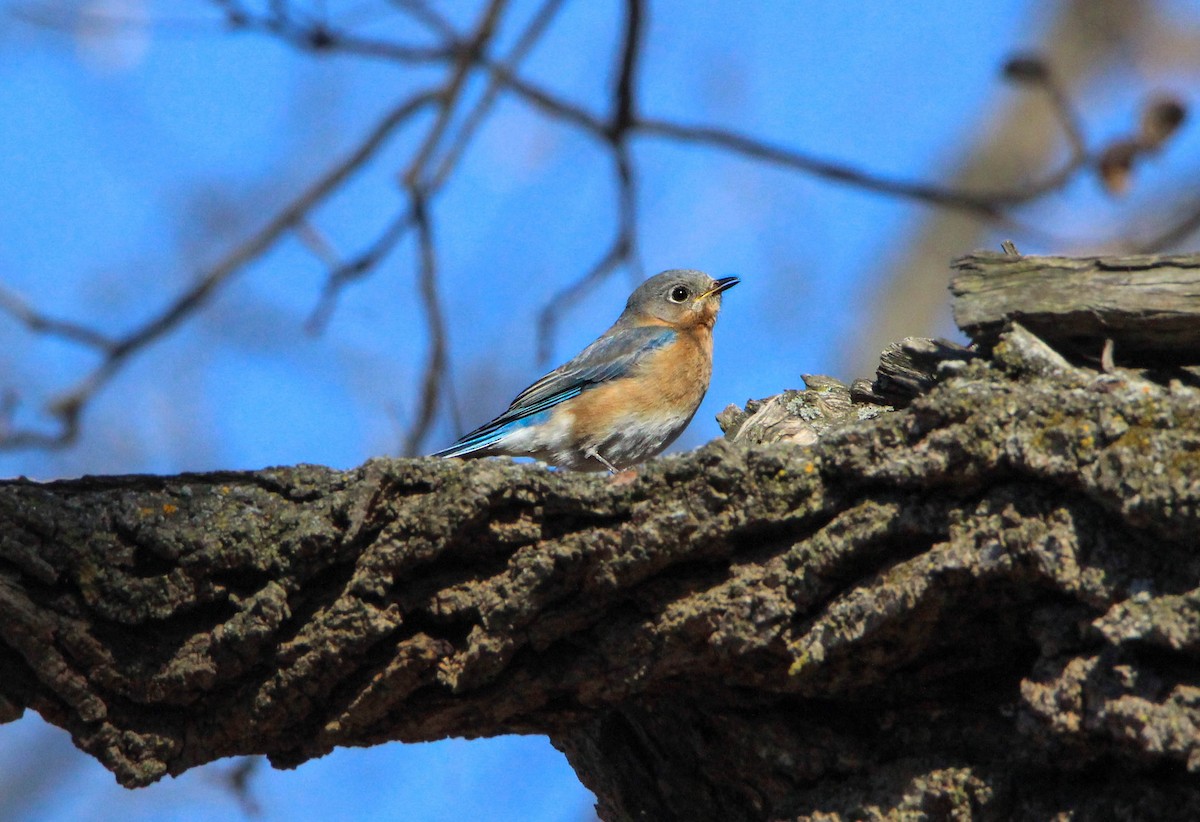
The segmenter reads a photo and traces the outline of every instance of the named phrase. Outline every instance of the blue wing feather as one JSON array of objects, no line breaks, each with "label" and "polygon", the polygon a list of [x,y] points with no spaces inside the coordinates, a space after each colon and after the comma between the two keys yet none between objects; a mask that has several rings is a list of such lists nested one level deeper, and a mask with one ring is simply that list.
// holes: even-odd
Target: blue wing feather
[{"label": "blue wing feather", "polygon": [[672,329],[660,326],[615,327],[590,345],[574,358],[541,378],[519,394],[504,413],[483,426],[463,436],[452,446],[432,455],[447,457],[460,456],[494,445],[514,429],[539,422],[552,407],[577,396],[592,387],[629,374],[645,356],[674,341],[676,334]]}]

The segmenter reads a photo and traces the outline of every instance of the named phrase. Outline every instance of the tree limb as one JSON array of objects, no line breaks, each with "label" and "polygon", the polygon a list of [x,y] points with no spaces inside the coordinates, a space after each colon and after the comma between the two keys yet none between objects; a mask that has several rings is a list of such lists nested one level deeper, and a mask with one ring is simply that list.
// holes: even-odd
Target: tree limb
[{"label": "tree limb", "polygon": [[[631,483],[495,461],[376,460],[347,473],[312,466],[170,477],[94,477],[43,484],[19,479],[0,487],[0,719],[36,709],[133,787],[227,755],[261,753],[288,767],[342,746],[514,733],[547,733],[598,796],[603,818],[751,819],[939,807],[1006,815],[1142,801],[1147,808],[1200,809],[1200,706],[1200,557],[1194,549],[1200,511],[1200,391],[1073,367],[1018,326],[983,359],[955,362],[951,373],[905,411],[846,414],[811,447],[723,442],[646,465]],[[815,406],[799,395],[790,411],[811,418]]]}]

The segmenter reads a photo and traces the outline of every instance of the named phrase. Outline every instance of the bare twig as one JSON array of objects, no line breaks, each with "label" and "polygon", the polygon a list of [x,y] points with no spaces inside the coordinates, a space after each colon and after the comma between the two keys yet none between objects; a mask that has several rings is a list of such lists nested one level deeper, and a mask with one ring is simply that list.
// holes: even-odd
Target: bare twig
[{"label": "bare twig", "polygon": [[[444,184],[491,109],[503,88],[502,80],[494,73],[489,78],[488,84],[478,103],[468,115],[453,140],[447,148],[430,182],[430,187],[439,188]],[[513,70],[520,64],[543,35],[561,8],[564,0],[546,0],[535,14],[508,56],[501,64]],[[478,60],[487,60],[486,56],[479,55]]]},{"label": "bare twig", "polygon": [[704,126],[690,126],[661,120],[643,119],[638,122],[639,130],[651,135],[718,148],[752,159],[805,172],[814,176],[874,192],[973,213],[984,218],[1001,221],[1005,218],[1005,209],[1022,204],[1062,187],[1081,165],[1076,158],[1042,180],[1027,186],[983,192],[960,191],[922,183],[909,183],[885,177],[760,141],[729,130]]},{"label": "bare twig", "polygon": [[1071,104],[1069,98],[1048,62],[1036,54],[1019,54],[1008,59],[1003,68],[1003,76],[1010,81],[1035,88],[1046,94],[1056,117],[1063,129],[1069,143],[1072,155],[1077,158],[1085,158],[1088,154],[1080,119]]},{"label": "bare twig", "polygon": [[[1041,179],[1027,185],[986,191],[961,191],[932,184],[905,182],[838,162],[792,150],[730,130],[717,127],[681,123],[637,115],[629,105],[621,106],[622,92],[631,86],[617,83],[614,98],[628,120],[621,129],[624,134],[642,134],[714,147],[758,161],[804,172],[841,184],[937,206],[970,212],[990,220],[1005,221],[1007,209],[1024,204],[1061,188],[1091,161],[1086,152],[1073,151],[1072,156],[1057,169]],[[476,54],[474,62],[488,71],[507,89],[547,116],[574,125],[611,146],[614,120],[601,118],[518,75],[511,66]],[[1058,108],[1069,137],[1079,130],[1068,116],[1069,108]],[[633,70],[637,60],[622,49],[622,64]],[[339,50],[341,35],[330,32],[329,50]],[[641,36],[636,24],[626,32],[631,31]],[[633,76],[622,72],[619,76],[623,79]],[[630,0],[630,7],[642,5]]]},{"label": "bare twig", "polygon": [[585,293],[623,266],[628,266],[636,279],[641,279],[643,272],[638,250],[637,231],[637,177],[629,146],[629,138],[637,124],[637,71],[640,59],[645,8],[643,0],[627,0],[625,26],[613,85],[612,106],[608,121],[602,128],[603,139],[609,144],[618,185],[617,226],[614,238],[598,262],[582,276],[557,293],[541,310],[538,322],[538,360],[543,363],[550,359],[555,333],[561,314],[580,300]]},{"label": "bare twig", "polygon": [[445,18],[440,15],[421,0],[390,0],[391,4],[397,7],[436,32],[443,38],[447,40],[452,40],[456,38],[457,34],[454,29]]},{"label": "bare twig", "polygon": [[638,281],[644,278],[644,268],[640,256],[638,235],[637,178],[628,147],[623,144],[614,154],[614,158],[619,189],[618,196],[619,211],[618,218],[618,231],[626,238],[627,258],[626,263],[634,279]]},{"label": "bare twig", "polygon": [[301,220],[296,225],[294,231],[296,237],[301,243],[306,248],[318,259],[327,265],[338,265],[337,255],[327,237],[321,232],[308,220]]},{"label": "bare twig", "polygon": [[1088,156],[1088,151],[1080,118],[1074,109],[1066,92],[1053,73],[1048,73],[1046,82],[1042,86],[1049,97],[1057,118],[1068,140],[1072,157],[1081,163],[1085,161]]},{"label": "bare twig", "polygon": [[325,21],[300,19],[284,4],[274,3],[267,14],[255,14],[243,4],[234,0],[211,0],[224,13],[226,24],[231,30],[266,33],[274,36],[301,50],[314,52],[333,51],[346,55],[379,59],[410,64],[434,63],[443,61],[454,54],[454,45],[449,40],[434,46],[418,46],[362,37],[342,30],[333,31]]},{"label": "bare twig", "polygon": [[[800,171],[835,182],[883,194],[969,212],[990,220],[1005,221],[1005,211],[1063,188],[1080,170],[1092,163],[1078,118],[1067,97],[1048,71],[1033,85],[1047,94],[1071,146],[1071,155],[1059,168],[1031,184],[989,191],[962,191],[931,184],[901,181],[835,161],[795,151],[727,129],[701,125],[691,125],[637,115],[633,107],[634,94],[632,89],[641,48],[641,32],[644,9],[643,0],[627,0],[626,31],[619,54],[620,70],[613,97],[617,114],[606,121],[518,76],[511,67],[475,54],[474,62],[484,67],[505,87],[551,117],[564,120],[612,144],[614,131],[624,135],[639,133],[714,147],[752,159]],[[419,9],[422,17],[444,33],[450,25],[423,3],[396,3],[411,11]],[[327,48],[341,51],[343,42],[354,42],[346,34],[330,31]],[[266,31],[295,39],[297,33],[280,33],[263,26]],[[368,56],[388,58],[385,47]]]},{"label": "bare twig", "polygon": [[[473,35],[457,50],[458,59],[439,95],[439,115],[406,168],[399,175],[410,193],[409,206],[397,215],[365,252],[331,271],[321,298],[309,322],[309,329],[319,330],[327,320],[342,287],[369,272],[393,248],[411,226],[418,229],[421,261],[419,282],[423,308],[431,336],[430,354],[422,382],[418,415],[403,444],[404,453],[417,453],[432,424],[442,391],[446,391],[452,413],[457,419],[458,411],[448,373],[446,329],[437,293],[436,253],[429,214],[430,202],[448,179],[500,93],[501,81],[493,75],[486,90],[451,139],[447,135],[470,68],[487,59],[485,49],[494,33],[505,3],[495,2],[485,11]],[[547,0],[532,18],[503,64],[514,69],[541,37],[560,8],[563,0]],[[420,18],[443,34],[454,30],[434,10],[421,6]],[[433,171],[429,172],[441,144],[449,141]],[[419,8],[413,4],[404,4],[411,9]]]},{"label": "bare twig", "polygon": [[[470,69],[479,55],[484,53],[496,30],[499,19],[507,4],[507,0],[492,0],[482,14],[470,39],[459,49],[450,76],[440,91],[438,115],[401,177],[410,194],[410,208],[405,222],[394,222],[376,244],[375,248],[388,248],[403,233],[405,225],[410,224],[417,228],[420,260],[419,292],[429,332],[429,352],[420,395],[418,416],[405,438],[403,452],[408,455],[417,454],[433,423],[447,373],[446,331],[437,288],[436,252],[428,205],[427,168],[450,123]],[[409,8],[422,10],[423,19],[431,19],[433,15],[418,4],[404,4]],[[448,25],[438,27],[448,35],[451,30]]]},{"label": "bare twig", "polygon": [[498,63],[486,62],[481,64],[508,89],[546,116],[574,126],[602,141],[606,140],[607,124],[599,117],[589,112],[584,108],[562,98],[535,84],[520,77],[511,68]]},{"label": "bare twig", "polygon": [[13,317],[33,332],[54,336],[73,341],[103,352],[111,351],[117,343],[111,338],[92,328],[72,322],[51,317],[36,310],[14,293],[0,287],[0,309]]},{"label": "bare twig", "polygon": [[251,782],[261,768],[265,758],[258,756],[246,756],[238,759],[229,767],[213,773],[212,776],[222,788],[226,790],[237,803],[244,816],[251,818],[262,817],[262,807],[251,791]]},{"label": "bare twig", "polygon": [[[402,180],[418,180],[428,177],[422,184],[423,196],[430,201],[447,181],[469,143],[497,98],[501,85],[497,78],[492,77],[487,88],[458,131],[431,176],[426,170],[435,152],[438,140],[444,133],[467,70],[474,60],[488,60],[481,50],[484,41],[494,31],[496,20],[485,17],[473,44],[463,47],[453,75],[442,90],[441,103],[443,112],[415,157],[400,175]],[[319,333],[326,325],[340,293],[348,284],[369,274],[403,237],[413,223],[411,200],[364,251],[330,271],[321,295],[306,325],[310,333]],[[539,9],[503,64],[516,67],[543,34],[562,4],[562,0],[549,0]],[[403,3],[407,10],[415,12],[419,6],[420,19],[433,28],[457,40],[458,36],[448,22],[421,4]]]},{"label": "bare twig", "polygon": [[407,203],[363,251],[331,268],[316,304],[306,322],[305,327],[309,334],[319,334],[325,329],[336,305],[337,299],[346,285],[372,272],[394,248],[412,226],[413,218],[411,208]]},{"label": "bare twig", "polygon": [[615,142],[619,142],[635,123],[637,111],[637,72],[643,45],[642,35],[645,12],[644,0],[626,0],[626,18],[623,38],[619,53],[619,67],[613,93],[614,104],[610,122],[610,127]]},{"label": "bare twig", "polygon": [[117,343],[112,354],[113,359],[123,358],[168,330],[196,306],[208,299],[217,287],[267,251],[288,231],[293,228],[315,207],[321,203],[369,160],[396,130],[416,113],[436,99],[437,95],[426,91],[418,93],[392,109],[380,120],[364,140],[346,157],[280,212],[264,227],[202,276],[194,287],[179,297],[161,314]]},{"label": "bare twig", "polygon": [[636,124],[638,92],[638,70],[643,44],[644,19],[646,13],[645,0],[626,0],[626,25],[620,52],[619,70],[614,89],[614,102],[610,124],[613,146],[613,156],[619,189],[619,230],[627,239],[626,263],[634,279],[641,280],[644,274],[639,254],[637,192],[637,175],[628,141]]},{"label": "bare twig", "polygon": [[[103,361],[76,386],[51,403],[50,411],[59,421],[59,430],[51,432],[24,430],[9,431],[0,441],[0,449],[35,447],[57,448],[70,444],[77,436],[79,414],[91,397],[130,357],[174,328],[198,309],[227,281],[263,255],[366,163],[393,134],[416,113],[437,99],[436,93],[425,91],[412,96],[389,111],[354,150],[284,208],[256,233],[235,248],[223,259],[199,276],[194,285],[175,298],[166,308],[125,336],[105,342]],[[78,328],[63,334],[64,329],[54,328],[47,332],[78,340],[86,336]]]},{"label": "bare twig", "polygon": [[[0,306],[32,331],[69,339],[99,351],[103,358],[94,371],[50,406],[60,426],[56,432],[0,431],[0,448],[66,445],[76,437],[81,409],[130,356],[177,327],[229,279],[262,256],[289,231],[295,231],[329,268],[325,284],[307,324],[310,331],[323,329],[344,287],[375,270],[413,227],[418,235],[420,293],[431,340],[416,420],[405,439],[405,450],[414,453],[426,437],[444,392],[451,399],[444,320],[438,298],[436,252],[430,210],[499,96],[507,91],[538,113],[590,135],[612,159],[617,190],[617,215],[614,235],[594,265],[550,299],[538,318],[538,352],[546,360],[560,316],[596,285],[624,266],[637,278],[643,273],[638,253],[638,175],[632,143],[640,136],[702,146],[867,191],[966,213],[1011,228],[1033,231],[1015,221],[1013,210],[1063,188],[1081,172],[1098,167],[1102,152],[1090,151],[1079,118],[1046,64],[1038,58],[1014,58],[1006,67],[1007,76],[1046,92],[1069,142],[1070,154],[1057,168],[1030,183],[987,191],[968,190],[897,179],[771,143],[734,130],[643,115],[638,96],[638,74],[644,43],[647,9],[646,0],[625,0],[623,33],[615,55],[608,110],[600,116],[519,75],[520,63],[551,25],[564,0],[545,0],[504,59],[491,56],[488,48],[508,8],[508,0],[490,0],[464,35],[434,5],[422,0],[390,0],[390,5],[415,23],[415,37],[399,41],[363,35],[329,19],[322,6],[316,14],[285,0],[270,0],[264,7],[235,0],[209,0],[229,30],[265,34],[313,55],[337,54],[390,61],[407,66],[440,66],[447,72],[435,90],[418,93],[390,112],[354,152],[213,267],[155,317],[122,337],[111,337],[81,325],[50,318],[3,291]],[[437,106],[414,152],[398,174],[405,200],[377,235],[356,255],[339,261],[310,221],[313,210],[368,160],[397,128],[428,106]],[[1164,247],[1200,229],[1199,207],[1145,244],[1147,250]],[[488,77],[486,89],[468,109],[464,90],[475,71]]]},{"label": "bare twig", "polygon": [[402,182],[408,188],[425,183],[423,176],[430,161],[450,123],[465,82],[478,54],[482,53],[495,31],[496,24],[508,0],[493,0],[484,11],[475,33],[467,44],[458,51],[450,76],[440,93],[441,101],[438,115],[402,176]]},{"label": "bare twig", "polygon": [[627,259],[629,252],[629,239],[625,232],[618,228],[613,240],[597,262],[580,278],[558,292],[543,308],[539,314],[538,325],[538,353],[539,361],[544,362],[548,360],[559,317],[586,294],[593,287],[604,280]]},{"label": "bare twig", "polygon": [[413,456],[421,453],[421,447],[435,419],[447,367],[447,348],[446,329],[437,286],[438,278],[434,237],[426,197],[418,187],[411,188],[413,222],[417,229],[419,258],[419,292],[428,330],[429,349],[423,375],[417,418],[406,434],[403,449],[404,456]]},{"label": "bare twig", "polygon": [[402,178],[411,195],[411,214],[418,233],[420,260],[419,293],[429,332],[430,350],[424,375],[417,418],[405,439],[402,453],[412,456],[418,452],[432,425],[447,375],[446,340],[445,322],[438,296],[436,254],[428,206],[427,169],[449,125],[469,72],[479,55],[485,53],[508,0],[492,0],[482,13],[471,37],[459,52],[457,61],[443,90],[439,114]]}]

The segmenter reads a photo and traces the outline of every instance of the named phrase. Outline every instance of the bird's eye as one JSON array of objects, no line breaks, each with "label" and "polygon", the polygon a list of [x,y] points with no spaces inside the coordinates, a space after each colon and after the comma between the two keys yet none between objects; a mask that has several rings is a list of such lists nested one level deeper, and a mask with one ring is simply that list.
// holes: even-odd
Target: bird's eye
[{"label": "bird's eye", "polygon": [[686,286],[680,285],[676,285],[671,291],[669,297],[673,302],[682,303],[691,296],[691,292]]}]

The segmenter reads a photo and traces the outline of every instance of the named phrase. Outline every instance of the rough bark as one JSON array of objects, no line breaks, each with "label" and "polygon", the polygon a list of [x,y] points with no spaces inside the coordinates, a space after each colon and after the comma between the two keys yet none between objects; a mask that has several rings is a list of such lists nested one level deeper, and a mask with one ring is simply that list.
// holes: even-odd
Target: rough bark
[{"label": "rough bark", "polygon": [[288,767],[340,746],[510,733],[547,733],[597,795],[604,819],[932,818],[1045,818],[1066,810],[1080,817],[1200,818],[1200,390],[1072,366],[1018,325],[984,357],[944,365],[932,390],[901,411],[851,405],[845,388],[825,384],[782,401],[793,417],[822,423],[812,444],[756,443],[751,414],[725,414],[733,439],[643,466],[635,478],[564,474],[500,461],[376,460],[347,473],[312,466],[172,477],[95,477],[49,483],[0,482],[0,721],[33,708],[134,787],[227,755],[261,753]]}]

